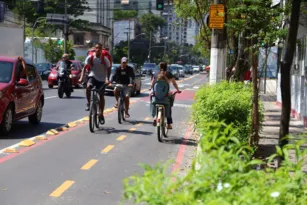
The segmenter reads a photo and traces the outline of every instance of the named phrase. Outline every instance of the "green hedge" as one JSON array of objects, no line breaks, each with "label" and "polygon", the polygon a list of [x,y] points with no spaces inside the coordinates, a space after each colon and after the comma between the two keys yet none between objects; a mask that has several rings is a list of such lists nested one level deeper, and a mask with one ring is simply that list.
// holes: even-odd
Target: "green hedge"
[{"label": "green hedge", "polygon": [[[240,140],[247,141],[249,136],[251,123],[252,103],[252,95],[253,95],[251,86],[243,83],[235,83],[222,82],[222,83],[214,85],[203,87],[197,92],[195,97],[196,101],[193,105],[193,120],[196,125],[198,130],[203,130],[208,122],[219,121],[223,121],[227,124],[233,124],[235,128],[238,128],[238,136]],[[260,112],[260,126],[263,118],[262,106],[259,102]]]},{"label": "green hedge", "polygon": [[[263,170],[257,170],[256,167],[263,163],[261,160],[253,160],[251,157],[253,149],[241,143],[237,137],[238,130],[229,125],[220,123],[216,123],[207,129],[199,143],[202,153],[198,155],[196,160],[201,163],[201,167],[197,170],[193,167],[184,178],[180,178],[166,174],[169,170],[166,165],[158,165],[154,167],[143,165],[145,172],[143,175],[136,175],[125,180],[124,202],[129,201],[133,204],[166,205],[197,205],[201,204],[208,205],[305,205],[307,200],[307,193],[306,174],[302,170],[302,162],[306,154],[306,149],[304,153],[299,149],[299,145],[288,145],[282,150],[278,148],[278,154],[284,156],[285,160],[281,168],[276,171],[270,168]],[[295,148],[298,163],[292,163],[289,159],[288,148]]]}]

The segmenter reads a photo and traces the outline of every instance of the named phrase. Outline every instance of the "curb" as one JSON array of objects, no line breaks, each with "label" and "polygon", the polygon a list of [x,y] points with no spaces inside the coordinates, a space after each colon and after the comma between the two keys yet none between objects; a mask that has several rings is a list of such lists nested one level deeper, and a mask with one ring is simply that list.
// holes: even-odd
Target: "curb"
[{"label": "curb", "polygon": [[[1,158],[1,154],[3,158],[4,157],[10,154],[14,154],[19,153],[22,149],[31,147],[32,146],[41,141],[45,141],[52,137],[53,137],[60,134],[61,133],[70,131],[72,128],[74,129],[84,125],[88,123],[89,119],[88,115],[78,120],[73,121],[66,124],[62,126],[52,129],[48,130],[45,132],[39,135],[23,140],[20,142],[0,150],[0,160]],[[104,110],[104,115],[107,116],[117,110],[116,108],[109,108]],[[131,101],[130,104],[131,106],[141,100],[135,100],[137,101]]]}]

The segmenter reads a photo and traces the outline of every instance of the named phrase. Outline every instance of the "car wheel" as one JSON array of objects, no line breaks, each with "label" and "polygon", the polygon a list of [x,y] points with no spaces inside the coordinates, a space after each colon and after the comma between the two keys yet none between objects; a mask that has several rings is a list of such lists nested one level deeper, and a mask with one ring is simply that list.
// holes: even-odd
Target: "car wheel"
[{"label": "car wheel", "polygon": [[28,117],[30,124],[39,124],[41,122],[42,114],[43,110],[42,101],[40,100],[37,105],[36,112]]},{"label": "car wheel", "polygon": [[52,86],[54,85],[50,84],[47,86],[52,89],[54,87]]},{"label": "car wheel", "polygon": [[11,105],[9,105],[6,110],[3,116],[3,119],[1,124],[0,125],[0,131],[2,135],[4,135],[8,134],[11,130],[13,122],[13,110]]}]

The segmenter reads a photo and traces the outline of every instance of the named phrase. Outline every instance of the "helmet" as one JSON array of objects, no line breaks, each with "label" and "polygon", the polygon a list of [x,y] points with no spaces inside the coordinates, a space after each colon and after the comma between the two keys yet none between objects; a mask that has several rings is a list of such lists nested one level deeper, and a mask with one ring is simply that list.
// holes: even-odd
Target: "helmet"
[{"label": "helmet", "polygon": [[66,53],[64,54],[63,54],[62,58],[68,58],[70,56]]}]

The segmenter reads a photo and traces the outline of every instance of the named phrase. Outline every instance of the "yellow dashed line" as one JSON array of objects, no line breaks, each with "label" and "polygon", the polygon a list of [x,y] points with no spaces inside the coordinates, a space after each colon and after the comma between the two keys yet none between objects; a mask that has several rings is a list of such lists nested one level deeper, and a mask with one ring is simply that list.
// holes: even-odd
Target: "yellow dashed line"
[{"label": "yellow dashed line", "polygon": [[121,141],[126,138],[126,135],[122,135],[116,139],[117,141]]},{"label": "yellow dashed line", "polygon": [[16,149],[12,148],[8,148],[4,150],[4,153],[18,153],[18,151]]},{"label": "yellow dashed line", "polygon": [[98,162],[98,160],[92,159],[89,161],[81,167],[81,170],[88,170]]},{"label": "yellow dashed line", "polygon": [[101,153],[107,153],[114,148],[114,145],[108,145],[106,148],[101,151]]},{"label": "yellow dashed line", "polygon": [[129,131],[132,132],[136,130],[136,128],[130,128]]},{"label": "yellow dashed line", "polygon": [[65,191],[75,183],[74,181],[70,181],[68,180],[66,181],[53,192],[49,195],[53,197],[58,197],[62,195]]},{"label": "yellow dashed line", "polygon": [[139,127],[143,125],[143,123],[138,123],[139,124],[135,125]]},{"label": "yellow dashed line", "polygon": [[23,141],[19,143],[19,146],[25,147],[29,147],[35,144],[35,142],[29,139],[25,140],[23,140]]},{"label": "yellow dashed line", "polygon": [[47,140],[48,138],[47,137],[42,135],[43,136],[36,136],[35,139],[38,140]]},{"label": "yellow dashed line", "polygon": [[150,117],[146,117],[145,120],[145,121],[149,121],[150,119]]}]

